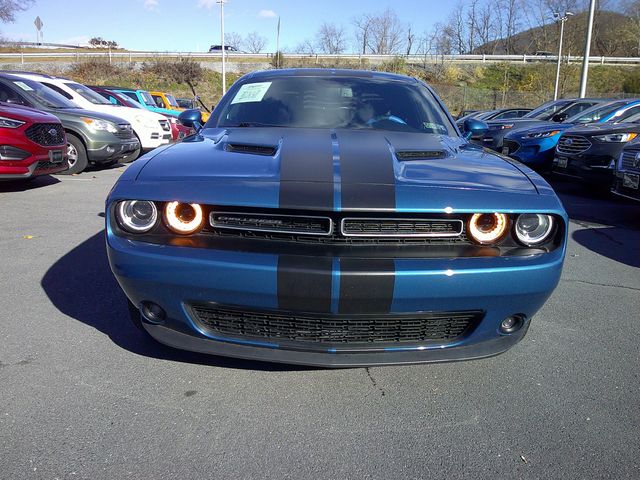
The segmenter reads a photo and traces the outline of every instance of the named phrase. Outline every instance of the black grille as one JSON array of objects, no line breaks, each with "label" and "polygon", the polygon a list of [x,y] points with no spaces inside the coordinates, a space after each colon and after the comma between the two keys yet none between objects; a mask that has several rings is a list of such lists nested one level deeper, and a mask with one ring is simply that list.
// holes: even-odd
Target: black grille
[{"label": "black grille", "polygon": [[163,130],[166,131],[170,131],[171,129],[170,124],[168,120],[159,120],[160,125]]},{"label": "black grille", "polygon": [[560,138],[556,148],[557,153],[569,154],[569,155],[581,153],[589,149],[592,145],[590,141],[586,138],[580,135],[576,135],[564,134]]},{"label": "black grille", "polygon": [[56,163],[49,161],[40,161],[38,162],[35,170],[38,171],[56,169],[60,169],[58,168],[65,166],[63,167],[67,168],[67,164],[66,159],[65,161]]},{"label": "black grille", "polygon": [[400,160],[406,161],[415,160],[419,160],[440,158],[444,158],[446,155],[444,151],[440,150],[436,150],[432,151],[396,151],[396,157]]},{"label": "black grille", "polygon": [[463,224],[461,220],[397,219],[352,218],[345,218],[342,222],[342,233],[346,236],[358,236],[423,237],[454,237],[460,235],[463,229]]},{"label": "black grille", "polygon": [[118,130],[114,135],[119,138],[126,139],[134,138],[134,133],[130,124],[126,123],[122,123],[117,125]]},{"label": "black grille", "polygon": [[355,344],[370,347],[374,344],[389,344],[408,343],[419,344],[431,342],[450,342],[470,332],[483,316],[483,311],[441,312],[430,312],[411,315],[344,315],[298,314],[276,311],[251,311],[213,305],[192,305],[191,309],[194,319],[204,330],[216,335],[235,338],[251,338],[277,342],[316,343],[327,345]]},{"label": "black grille", "polygon": [[277,148],[272,146],[255,145],[237,144],[226,144],[225,151],[240,153],[252,154],[268,156],[273,156],[276,152]]},{"label": "black grille", "polygon": [[64,139],[65,137],[63,128],[61,124],[53,123],[36,123],[27,128],[25,131],[26,136],[32,141],[40,145],[47,146],[62,145],[65,143]]},{"label": "black grille", "polygon": [[622,169],[627,170],[640,171],[640,159],[637,160],[636,157],[640,153],[640,149],[632,149],[634,150],[628,149],[630,150],[624,149],[622,156]]},{"label": "black grille", "polygon": [[224,212],[213,212],[210,216],[210,223],[214,228],[223,229],[235,229],[253,231],[302,234],[315,235],[329,235],[332,231],[332,222],[330,218],[326,217],[301,216],[291,215],[278,215]]}]

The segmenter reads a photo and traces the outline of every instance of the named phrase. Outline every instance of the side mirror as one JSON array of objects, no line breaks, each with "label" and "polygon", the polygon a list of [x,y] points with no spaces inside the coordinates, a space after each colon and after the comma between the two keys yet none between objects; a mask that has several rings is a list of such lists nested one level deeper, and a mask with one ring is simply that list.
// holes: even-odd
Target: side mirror
[{"label": "side mirror", "polygon": [[562,122],[568,118],[568,115],[565,113],[558,113],[553,116],[551,120],[558,123]]},{"label": "side mirror", "polygon": [[489,128],[486,122],[472,118],[468,118],[470,119],[465,120],[463,124],[464,138],[468,140],[472,138],[472,137],[481,136],[489,130]]},{"label": "side mirror", "polygon": [[178,117],[178,121],[183,125],[187,127],[192,128],[198,131],[202,128],[203,124],[201,111],[197,109],[190,109],[184,111],[180,113]]}]

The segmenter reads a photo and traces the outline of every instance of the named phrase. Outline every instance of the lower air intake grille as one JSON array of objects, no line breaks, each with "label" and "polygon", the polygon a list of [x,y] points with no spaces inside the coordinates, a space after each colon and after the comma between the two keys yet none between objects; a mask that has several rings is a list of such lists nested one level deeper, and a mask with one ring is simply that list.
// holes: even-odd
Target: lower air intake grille
[{"label": "lower air intake grille", "polygon": [[191,310],[195,321],[206,331],[225,337],[258,339],[279,342],[334,344],[359,344],[370,348],[372,344],[384,344],[438,342],[450,342],[470,332],[482,318],[483,311],[443,312],[431,312],[412,315],[345,315],[299,314],[275,311],[249,311],[215,305],[192,305]]}]

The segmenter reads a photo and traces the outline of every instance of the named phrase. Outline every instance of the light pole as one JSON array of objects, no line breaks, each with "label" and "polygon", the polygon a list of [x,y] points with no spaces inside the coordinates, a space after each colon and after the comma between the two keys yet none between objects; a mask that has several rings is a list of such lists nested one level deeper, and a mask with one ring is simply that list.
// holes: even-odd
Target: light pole
[{"label": "light pole", "polygon": [[579,97],[584,98],[586,94],[588,71],[591,39],[595,9],[596,4],[596,0],[591,0],[590,5],[588,25],[586,34],[585,45],[582,69],[581,78],[580,88],[580,92]]},{"label": "light pole", "polygon": [[564,14],[558,13],[553,14],[554,18],[559,19],[561,24],[559,42],[558,54],[556,74],[554,96],[554,102],[558,97],[559,87],[560,73],[562,52],[564,25],[566,21],[569,17],[575,15],[571,12],[564,12]]},{"label": "light pole", "polygon": [[224,95],[226,92],[226,70],[225,55],[224,30],[224,4],[226,0],[218,0],[217,3],[219,3],[221,7],[221,39],[222,61],[222,94]]}]

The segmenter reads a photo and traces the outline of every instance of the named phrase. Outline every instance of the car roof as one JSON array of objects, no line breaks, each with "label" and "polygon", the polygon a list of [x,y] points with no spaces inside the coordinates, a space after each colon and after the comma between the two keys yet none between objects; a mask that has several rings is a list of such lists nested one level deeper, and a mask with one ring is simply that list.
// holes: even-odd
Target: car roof
[{"label": "car roof", "polygon": [[291,69],[280,69],[264,70],[249,73],[242,78],[255,80],[271,78],[304,76],[309,77],[348,77],[371,78],[384,79],[413,84],[419,83],[415,78],[403,75],[385,72],[361,70],[318,68],[293,68]]}]

